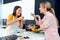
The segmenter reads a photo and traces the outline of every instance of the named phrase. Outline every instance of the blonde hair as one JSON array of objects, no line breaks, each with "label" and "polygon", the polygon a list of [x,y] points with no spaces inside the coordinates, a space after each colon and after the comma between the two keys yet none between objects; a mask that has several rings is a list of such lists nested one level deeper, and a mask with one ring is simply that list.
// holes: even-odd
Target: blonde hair
[{"label": "blonde hair", "polygon": [[51,3],[47,1],[45,2],[43,2],[39,4],[45,8],[47,8],[47,11],[51,12],[54,16],[55,15],[55,11],[52,7],[51,9]]},{"label": "blonde hair", "polygon": [[40,6],[44,6],[42,7],[47,8],[47,11],[51,12],[55,17],[57,24],[58,27],[58,21],[55,15],[55,10],[51,7],[51,3],[47,1],[40,3]]}]

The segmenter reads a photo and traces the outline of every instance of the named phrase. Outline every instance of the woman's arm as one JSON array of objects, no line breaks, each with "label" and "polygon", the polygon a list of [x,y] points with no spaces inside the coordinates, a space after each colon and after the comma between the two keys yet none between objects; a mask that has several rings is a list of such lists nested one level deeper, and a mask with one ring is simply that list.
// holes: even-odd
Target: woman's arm
[{"label": "woman's arm", "polygon": [[7,23],[6,21],[7,26],[12,24],[22,19],[22,17],[20,17],[18,18],[13,20],[13,18],[11,19],[7,19]]},{"label": "woman's arm", "polygon": [[22,29],[24,24],[24,17],[21,17],[23,18],[19,21],[20,25],[21,30]]},{"label": "woman's arm", "polygon": [[6,21],[7,26],[12,24],[18,21],[20,19],[16,18],[18,19],[12,20],[7,19],[7,23]]},{"label": "woman's arm", "polygon": [[45,30],[51,26],[53,21],[52,20],[51,16],[50,16],[46,17],[46,18],[42,24],[40,26],[42,30]]},{"label": "woman's arm", "polygon": [[[47,16],[43,22],[42,21],[42,20],[37,21],[39,20],[36,21],[36,22],[39,26],[40,24],[40,29],[43,30],[47,30],[45,29],[49,28],[50,24],[51,26],[52,19],[51,21],[51,16]],[[39,16],[38,15],[38,17],[39,17]]]},{"label": "woman's arm", "polygon": [[23,27],[24,21],[20,21],[20,28],[23,29]]},{"label": "woman's arm", "polygon": [[[44,21],[43,23],[42,20],[41,20],[39,15],[36,15],[34,16],[36,24],[40,26],[41,30],[45,30],[46,29],[51,25],[51,20],[52,22],[51,17],[52,16],[47,16],[45,20]],[[36,17],[38,17],[38,21],[37,18]]]}]

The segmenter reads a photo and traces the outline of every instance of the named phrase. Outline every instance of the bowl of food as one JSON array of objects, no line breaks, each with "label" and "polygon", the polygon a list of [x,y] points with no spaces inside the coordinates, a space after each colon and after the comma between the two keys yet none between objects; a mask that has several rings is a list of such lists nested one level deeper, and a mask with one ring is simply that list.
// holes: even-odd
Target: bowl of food
[{"label": "bowl of food", "polygon": [[36,26],[31,28],[32,32],[39,33],[40,32],[40,28],[37,28]]},{"label": "bowl of food", "polygon": [[36,25],[28,25],[28,29],[29,29],[33,32],[39,33],[40,31],[40,26]]}]

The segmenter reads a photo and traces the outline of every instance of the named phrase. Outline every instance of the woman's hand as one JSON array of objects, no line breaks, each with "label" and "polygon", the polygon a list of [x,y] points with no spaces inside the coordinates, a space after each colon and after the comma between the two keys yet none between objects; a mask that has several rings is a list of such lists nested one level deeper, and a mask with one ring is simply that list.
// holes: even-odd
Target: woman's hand
[{"label": "woman's hand", "polygon": [[38,20],[42,20],[41,19],[39,15],[35,15],[35,18],[38,18]]},{"label": "woman's hand", "polygon": [[19,20],[24,20],[24,17],[22,16],[17,19]]},{"label": "woman's hand", "polygon": [[31,13],[31,16],[34,17],[35,17],[35,14]]},{"label": "woman's hand", "polygon": [[38,21],[36,21],[36,25],[41,25],[42,23],[42,21],[40,20]]},{"label": "woman's hand", "polygon": [[18,18],[20,19],[18,20],[22,20],[18,23],[20,23],[20,27],[22,30],[24,22],[24,17],[22,16]]},{"label": "woman's hand", "polygon": [[[39,15],[35,15],[31,13],[31,17],[32,15],[35,19],[36,24],[38,25],[42,24],[42,23],[41,19]],[[38,18],[38,19],[37,20],[37,18]]]},{"label": "woman's hand", "polygon": [[36,15],[32,13],[31,12],[31,16],[35,18],[39,18],[37,19],[40,20],[40,16],[38,15]]},{"label": "woman's hand", "polygon": [[[35,15],[35,21],[37,25],[41,25],[42,23],[41,19],[39,15]],[[38,17],[38,21],[37,19]]]}]

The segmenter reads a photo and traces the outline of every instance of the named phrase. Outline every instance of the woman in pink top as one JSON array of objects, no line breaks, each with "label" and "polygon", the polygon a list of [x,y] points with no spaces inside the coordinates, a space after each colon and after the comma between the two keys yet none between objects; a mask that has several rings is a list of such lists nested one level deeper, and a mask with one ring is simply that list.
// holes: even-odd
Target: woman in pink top
[{"label": "woman in pink top", "polygon": [[[40,12],[44,14],[45,15],[43,19],[41,20],[39,15],[34,15],[35,20],[37,25],[40,25],[41,30],[44,30],[45,35],[45,39],[48,40],[60,40],[58,33],[58,27],[56,18],[54,14],[55,14],[53,9],[51,8],[51,4],[48,2],[43,2],[41,3],[40,4],[40,9],[39,7]],[[39,20],[36,19],[37,16]]]}]

